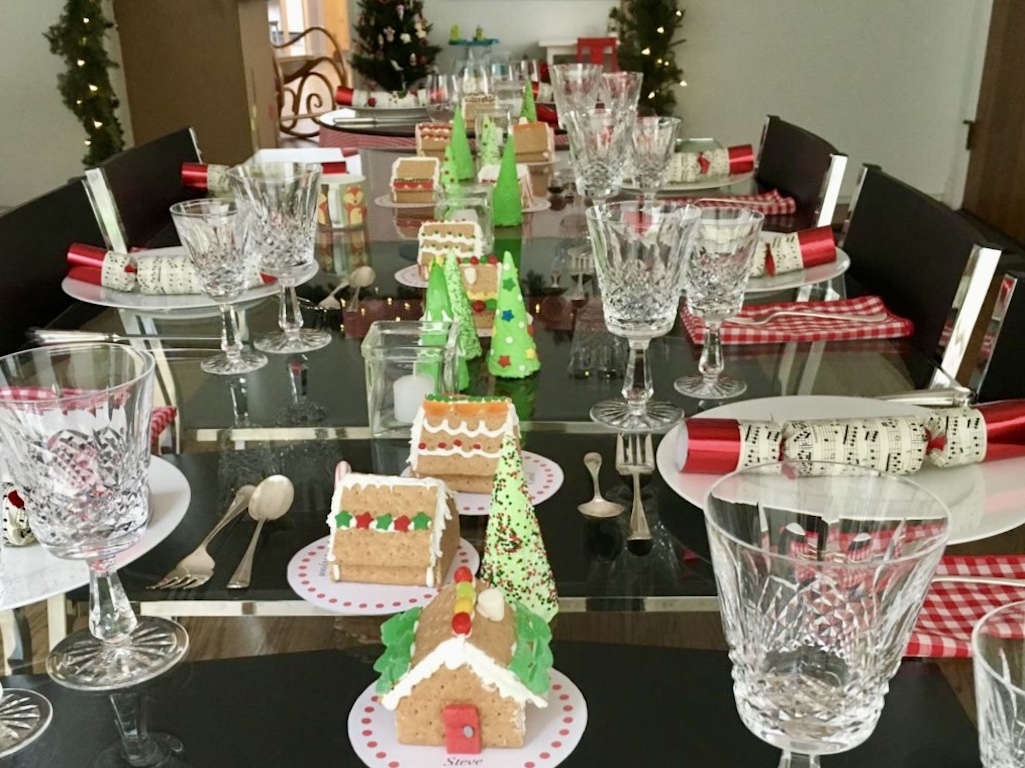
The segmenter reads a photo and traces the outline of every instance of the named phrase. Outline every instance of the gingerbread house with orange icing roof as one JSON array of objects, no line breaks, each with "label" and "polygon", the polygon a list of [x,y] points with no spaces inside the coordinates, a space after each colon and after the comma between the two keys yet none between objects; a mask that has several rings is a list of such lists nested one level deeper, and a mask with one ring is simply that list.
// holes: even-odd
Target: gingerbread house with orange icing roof
[{"label": "gingerbread house with orange icing roof", "polygon": [[546,622],[521,604],[507,601],[500,591],[475,578],[466,567],[456,570],[455,582],[444,587],[426,607],[413,609],[389,619],[381,628],[385,651],[373,666],[381,675],[376,685],[382,707],[395,711],[396,737],[401,744],[442,745],[452,754],[476,754],[486,747],[522,747],[525,741],[527,704],[546,708],[552,658],[550,647],[551,633]]},{"label": "gingerbread house with orange icing roof", "polygon": [[459,517],[452,495],[443,481],[435,478],[406,478],[352,472],[346,462],[341,462],[337,468],[331,509],[327,521],[332,536],[327,559],[330,578],[335,581],[359,582],[434,587],[440,585],[458,550],[460,534]]},{"label": "gingerbread house with orange icing roof", "polygon": [[417,477],[442,479],[452,490],[476,493],[491,493],[503,439],[508,433],[519,438],[519,421],[511,398],[503,397],[455,395],[449,396],[429,395],[421,405],[412,425],[410,463],[411,473]]}]

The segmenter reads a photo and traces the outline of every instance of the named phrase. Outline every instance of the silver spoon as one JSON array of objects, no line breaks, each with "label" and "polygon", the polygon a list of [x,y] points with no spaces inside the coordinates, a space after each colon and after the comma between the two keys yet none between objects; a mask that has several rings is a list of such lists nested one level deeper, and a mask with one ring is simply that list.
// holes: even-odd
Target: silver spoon
[{"label": "silver spoon", "polygon": [[587,517],[600,519],[614,517],[620,515],[625,509],[622,505],[606,500],[600,491],[598,475],[602,464],[602,456],[596,452],[590,452],[584,455],[584,463],[591,475],[594,490],[592,499],[578,506],[578,511]]},{"label": "silver spoon", "polygon": [[253,561],[258,540],[265,521],[278,519],[288,511],[294,501],[294,486],[288,478],[281,475],[273,475],[262,480],[252,494],[249,504],[249,516],[258,522],[249,545],[242,559],[227,585],[229,589],[247,588],[250,583]]},{"label": "silver spoon", "polygon": [[341,309],[341,304],[335,297],[339,292],[350,285],[350,278],[343,278],[335,288],[330,293],[330,294],[319,302],[318,306],[324,309],[331,310],[337,310]]},{"label": "silver spoon", "polygon": [[361,289],[371,286],[376,278],[376,272],[368,264],[355,269],[350,276],[350,285],[354,287],[353,297],[349,305],[349,309],[354,310],[358,308],[359,293]]}]

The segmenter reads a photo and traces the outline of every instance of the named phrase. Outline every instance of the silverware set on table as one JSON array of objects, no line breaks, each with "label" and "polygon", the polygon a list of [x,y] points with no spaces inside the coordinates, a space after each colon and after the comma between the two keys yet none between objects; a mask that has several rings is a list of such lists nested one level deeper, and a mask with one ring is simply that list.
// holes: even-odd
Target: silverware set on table
[{"label": "silverware set on table", "polygon": [[264,523],[281,517],[289,510],[294,500],[294,486],[288,478],[281,475],[273,475],[264,479],[256,486],[246,485],[239,488],[227,510],[198,546],[161,579],[148,589],[194,589],[206,584],[214,575],[215,561],[206,548],[217,534],[248,509],[249,515],[257,523],[247,549],[227,585],[229,589],[247,588],[250,584],[252,568],[258,542]]},{"label": "silverware set on table", "polygon": [[[618,434],[616,444],[615,470],[622,476],[632,478],[633,498],[627,542],[628,549],[635,555],[646,555],[652,550],[652,538],[645,514],[641,489],[641,477],[655,473],[655,457],[651,435],[629,434]],[[600,489],[599,474],[602,463],[601,454],[589,451],[584,458],[584,463],[591,475],[593,486],[593,499],[578,506],[578,510],[586,517],[597,520],[614,518],[626,511],[622,505],[605,499]]]}]

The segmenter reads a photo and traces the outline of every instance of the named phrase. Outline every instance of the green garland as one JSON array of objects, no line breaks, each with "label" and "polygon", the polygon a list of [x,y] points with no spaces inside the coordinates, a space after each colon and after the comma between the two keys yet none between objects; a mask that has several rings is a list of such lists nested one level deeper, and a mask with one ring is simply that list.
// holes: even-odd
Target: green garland
[{"label": "green garland", "polygon": [[67,0],[64,11],[58,23],[50,27],[44,35],[50,44],[51,52],[63,58],[67,67],[66,71],[58,76],[58,88],[65,104],[81,122],[88,136],[84,144],[89,148],[83,159],[84,166],[93,166],[122,150],[124,146],[123,130],[117,115],[119,102],[113,91],[109,75],[109,68],[118,66],[108,55],[104,43],[107,30],[115,26],[103,16],[100,0]]},{"label": "green garland", "polygon": [[673,115],[676,107],[675,86],[684,84],[682,70],[676,62],[674,48],[685,41],[675,38],[685,12],[677,7],[676,0],[623,0],[623,8],[613,8],[608,16],[617,23],[619,32],[618,63],[622,71],[643,72],[643,83],[638,110],[646,114]]}]

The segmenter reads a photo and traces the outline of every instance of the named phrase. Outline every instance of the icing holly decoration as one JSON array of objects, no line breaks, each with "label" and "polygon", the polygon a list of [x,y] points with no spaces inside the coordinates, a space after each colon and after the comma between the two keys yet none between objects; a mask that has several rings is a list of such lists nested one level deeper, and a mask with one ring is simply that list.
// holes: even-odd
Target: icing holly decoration
[{"label": "icing holly decoration", "polygon": [[[424,303],[425,308],[423,320],[436,322],[445,321],[450,322],[455,319],[449,297],[449,290],[443,268],[436,260],[431,267]],[[467,388],[470,383],[470,378],[466,358],[461,349],[457,349],[457,389],[461,391]]]},{"label": "icing holly decoration", "polygon": [[380,673],[381,677],[377,681],[376,687],[377,693],[386,693],[392,689],[396,683],[410,668],[416,625],[421,614],[422,608],[417,607],[392,617],[381,625],[381,638],[386,650],[373,665],[374,670]]},{"label": "icing holly decoration", "polygon": [[458,344],[460,353],[465,360],[472,360],[481,356],[482,350],[473,318],[473,311],[462,277],[461,270],[454,255],[450,254],[444,261],[443,268],[453,317],[459,324]]},{"label": "icing holly decoration", "polygon": [[492,205],[492,218],[494,226],[499,227],[517,226],[521,224],[523,220],[522,203],[515,157],[515,144],[514,137],[510,135],[504,148],[498,176],[494,186]]},{"label": "icing holly decoration", "polygon": [[528,80],[525,84],[522,104],[520,116],[530,122],[536,122],[538,121],[533,90],[533,83]]},{"label": "icing holly decoration", "polygon": [[452,198],[458,194],[459,186],[458,170],[454,157],[454,151],[450,142],[445,148],[444,153],[444,159],[442,162],[439,173],[439,182],[446,196]]},{"label": "icing holly decoration", "polygon": [[465,122],[461,106],[456,106],[453,118],[450,145],[452,147],[457,176],[458,180],[470,180],[475,178],[475,172],[473,159],[467,134]]},{"label": "icing holly decoration", "polygon": [[534,614],[522,604],[517,604],[515,608],[516,624],[516,637],[515,648],[509,668],[531,692],[541,695],[551,687],[549,673],[554,659],[550,649],[551,631],[546,621],[540,616]]},{"label": "icing holly decoration", "polygon": [[481,577],[503,592],[508,600],[522,603],[547,622],[558,612],[558,596],[537,519],[527,493],[520,451],[514,436],[507,433],[502,443],[493,488],[489,520],[486,527]]},{"label": "icing holly decoration", "polygon": [[501,378],[524,378],[533,374],[541,368],[530,326],[532,321],[527,314],[519,282],[519,276],[511,255],[507,251],[501,267],[496,310],[494,321],[491,346],[487,358],[488,370],[495,376]]},{"label": "icing holly decoration", "polygon": [[482,119],[481,135],[477,137],[478,147],[478,163],[480,167],[498,164],[501,159],[499,144],[500,139],[498,126],[489,115],[485,114]]}]

